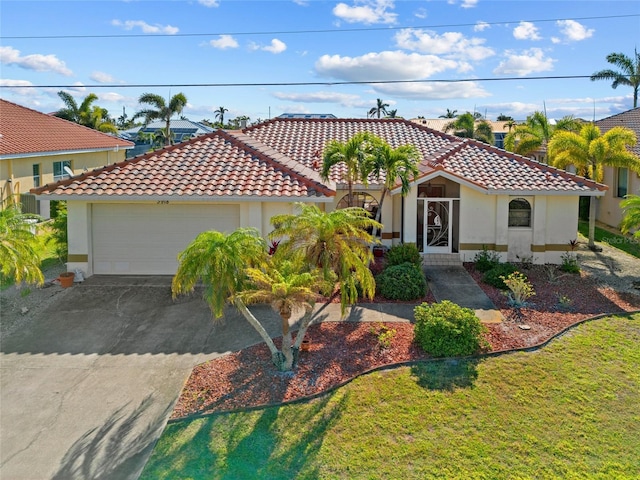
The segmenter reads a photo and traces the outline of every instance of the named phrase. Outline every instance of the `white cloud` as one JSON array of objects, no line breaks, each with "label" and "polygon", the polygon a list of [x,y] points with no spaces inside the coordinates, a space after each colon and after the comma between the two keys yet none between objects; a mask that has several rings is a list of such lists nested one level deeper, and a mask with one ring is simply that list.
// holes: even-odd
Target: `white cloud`
[{"label": "white cloud", "polygon": [[124,83],[111,75],[107,73],[99,71],[95,71],[90,75],[90,79],[98,83]]},{"label": "white cloud", "polygon": [[7,65],[16,65],[21,68],[41,72],[52,72],[67,76],[73,75],[72,71],[66,67],[65,63],[52,54],[47,55],[39,54],[33,54],[21,56],[20,51],[9,46],[2,46],[0,49],[0,63]]},{"label": "white cloud", "polygon": [[266,46],[262,46],[258,44],[253,42],[248,45],[251,50],[259,50],[266,51],[271,53],[278,54],[284,52],[287,48],[285,43],[278,39],[272,39],[271,44]]},{"label": "white cloud", "polygon": [[[472,8],[476,6],[478,2],[478,0],[462,0],[461,3],[461,7],[464,8]],[[457,0],[447,0],[447,3],[452,5],[457,3]]]},{"label": "white cloud", "polygon": [[428,17],[427,10],[423,8],[418,8],[414,14],[416,18],[425,19]]},{"label": "white cloud", "polygon": [[235,48],[239,46],[237,41],[230,35],[220,35],[218,39],[212,40],[209,43],[210,46],[220,50]]},{"label": "white cloud", "polygon": [[455,83],[445,82],[408,83],[396,84],[372,84],[373,89],[379,94],[393,96],[411,100],[434,100],[457,99],[487,97],[491,95],[474,81],[464,81]]},{"label": "white cloud", "polygon": [[219,5],[219,1],[217,0],[198,0],[198,3],[206,7],[218,7]]},{"label": "white cloud", "polygon": [[114,26],[120,27],[125,30],[129,31],[137,27],[141,29],[143,33],[158,34],[164,34],[173,35],[179,33],[179,28],[169,25],[161,25],[159,24],[151,25],[141,20],[130,20],[122,21],[115,19],[110,23]]},{"label": "white cloud", "polygon": [[315,67],[318,74],[325,77],[331,77],[349,81],[359,81],[370,82],[396,80],[407,80],[424,79],[448,69],[455,69],[459,64],[454,61],[441,58],[434,55],[423,55],[416,53],[409,54],[399,51],[385,51],[377,53],[369,53],[359,57],[343,57],[339,55],[324,55],[317,60]]},{"label": "white cloud", "polygon": [[491,27],[489,23],[482,21],[478,21],[474,27],[473,26],[473,30],[477,32],[481,32]]},{"label": "white cloud", "polygon": [[401,48],[413,51],[437,55],[446,55],[457,58],[479,61],[495,55],[494,49],[484,46],[485,40],[477,37],[467,38],[460,32],[445,32],[441,36],[431,31],[408,29],[403,29],[395,35],[396,44]]},{"label": "white cloud", "polygon": [[362,100],[359,95],[351,94],[347,94],[329,91],[317,91],[319,92],[301,93],[293,93],[277,92],[273,93],[273,97],[283,100],[302,103],[333,103],[348,107],[358,106],[362,105]]},{"label": "white cloud", "polygon": [[127,97],[118,93],[114,92],[103,92],[98,94],[99,101],[103,102],[118,103],[123,103],[131,105],[135,105],[137,102],[137,98],[131,97]]},{"label": "white cloud", "polygon": [[556,22],[556,25],[560,28],[560,32],[564,35],[565,39],[570,42],[581,41],[591,37],[595,31],[594,29],[588,29],[580,23],[573,20],[561,20]]},{"label": "white cloud", "polygon": [[522,21],[518,26],[514,28],[513,33],[514,38],[521,40],[540,40],[541,38],[538,33],[538,29],[533,23]]},{"label": "white cloud", "polygon": [[394,9],[394,0],[355,0],[353,5],[350,6],[345,3],[339,3],[334,7],[333,12],[335,16],[348,23],[354,23],[375,24],[379,23],[388,24],[396,23],[397,17],[397,13],[392,13],[388,10]]},{"label": "white cloud", "polygon": [[492,73],[499,74],[524,76],[528,74],[553,70],[553,65],[556,60],[546,57],[541,49],[537,48],[533,48],[518,54],[511,50],[505,51],[506,60],[502,61],[496,69]]},{"label": "white cloud", "polygon": [[23,80],[0,79],[0,86],[7,87],[11,87],[7,89],[19,95],[29,95],[33,94],[36,90],[28,87],[33,85],[31,81]]}]

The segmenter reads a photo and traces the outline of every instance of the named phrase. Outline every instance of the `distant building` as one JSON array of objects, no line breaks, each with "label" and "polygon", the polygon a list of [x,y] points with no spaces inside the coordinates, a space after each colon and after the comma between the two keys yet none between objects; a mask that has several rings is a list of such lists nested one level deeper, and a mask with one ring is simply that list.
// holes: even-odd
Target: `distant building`
[{"label": "distant building", "polygon": [[336,115],[330,114],[313,114],[291,113],[283,113],[276,118],[285,119],[337,119]]},{"label": "distant building", "polygon": [[[503,149],[504,147],[504,138],[509,132],[508,121],[486,121],[491,126],[495,139],[495,147]],[[441,132],[445,132],[446,126],[456,119],[452,118],[440,118],[434,119],[414,118],[416,119],[411,119],[411,121],[427,127]]]},{"label": "distant building", "polygon": [[[164,121],[154,121],[145,126],[140,126],[125,130],[119,132],[119,137],[135,143],[135,147],[127,152],[127,159],[140,154],[145,153],[152,148],[152,136],[157,132],[164,129],[166,125]],[[213,132],[215,129],[202,123],[185,120],[171,120],[170,127],[174,143],[180,143],[194,137]]]}]

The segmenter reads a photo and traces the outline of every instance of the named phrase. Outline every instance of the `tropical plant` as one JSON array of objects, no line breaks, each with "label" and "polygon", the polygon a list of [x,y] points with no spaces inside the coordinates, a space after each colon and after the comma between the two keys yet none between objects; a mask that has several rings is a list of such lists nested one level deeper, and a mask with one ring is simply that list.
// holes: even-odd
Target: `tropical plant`
[{"label": "tropical plant", "polygon": [[54,245],[55,252],[61,262],[66,262],[68,253],[68,222],[67,201],[57,201],[54,217],[53,208],[51,212],[52,216],[51,230],[51,234],[47,240],[48,243],[53,243]]},{"label": "tropical plant", "polygon": [[380,223],[383,205],[387,195],[390,191],[399,181],[401,188],[401,196],[404,197],[410,192],[410,183],[419,174],[418,163],[420,159],[420,152],[412,145],[402,145],[396,148],[392,148],[389,144],[381,139],[376,138],[374,144],[373,154],[369,159],[369,165],[365,167],[365,175],[371,172],[376,179],[380,180],[383,173],[385,175],[381,197],[376,214],[375,220]]},{"label": "tropical plant", "polygon": [[376,104],[376,106],[371,108],[368,113],[368,115],[372,118],[377,116],[378,119],[381,118],[381,115],[384,114],[386,115],[388,113],[386,109],[390,105],[386,103],[381,99],[377,99]]},{"label": "tropical plant", "polygon": [[376,282],[378,290],[383,297],[392,300],[400,300],[407,301],[419,299],[424,297],[427,291],[427,283],[421,267],[409,262],[403,264],[390,266],[384,269],[382,273],[376,277]]},{"label": "tropical plant", "polygon": [[503,121],[507,122],[514,121],[513,117],[506,115],[505,115],[501,113],[496,117],[496,121],[500,122]]},{"label": "tropical plant", "polygon": [[415,243],[404,243],[392,246],[385,254],[386,266],[389,267],[402,264],[407,262],[415,265],[419,267],[422,265],[422,257]]},{"label": "tropical plant", "polygon": [[[148,104],[151,108],[144,109],[136,113],[132,119],[144,118],[145,125],[154,120],[161,120],[165,122],[165,131],[170,133],[170,122],[173,115],[179,115],[187,104],[187,100],[184,94],[179,93],[170,98],[168,105],[162,96],[150,93],[143,93],[137,101],[141,104]],[[166,135],[165,141],[165,145],[171,145],[173,142],[171,135]]]},{"label": "tropical plant", "polygon": [[214,111],[215,117],[215,118],[219,120],[219,125],[224,128],[224,114],[229,110],[221,105],[217,110]]},{"label": "tropical plant", "polygon": [[454,135],[463,138],[472,138],[493,145],[495,142],[495,138],[493,134],[491,125],[484,120],[477,121],[471,113],[467,112],[457,117],[457,119],[449,123],[445,126],[445,132],[453,131]]},{"label": "tropical plant", "polygon": [[72,95],[64,91],[59,91],[58,95],[66,106],[54,113],[54,116],[65,119],[84,126],[90,128],[106,133],[117,133],[117,129],[113,122],[111,121],[107,110],[98,106],[92,105],[98,98],[96,94],[91,93],[84,98],[79,106]]},{"label": "tropical plant", "polygon": [[377,241],[366,229],[379,228],[380,224],[371,218],[365,209],[358,207],[349,207],[328,212],[324,212],[314,205],[298,203],[296,207],[300,210],[300,214],[284,214],[274,216],[271,221],[274,228],[268,238],[281,239],[276,253],[282,254],[291,259],[302,258],[309,268],[320,268],[324,282],[329,282],[332,291],[336,283],[339,287],[342,311],[344,314],[347,306],[356,302],[359,297],[359,291],[366,297],[373,299],[375,292],[375,280],[368,266],[374,257],[369,246]]},{"label": "tropical plant", "polygon": [[451,110],[447,108],[447,110],[446,114],[442,115],[441,115],[437,118],[455,118],[459,115],[457,115],[457,110]]},{"label": "tropical plant", "polygon": [[[622,127],[614,127],[601,136],[599,128],[593,124],[585,124],[578,134],[566,131],[556,132],[548,145],[548,151],[551,162],[558,168],[565,168],[571,165],[575,166],[578,173],[598,182],[603,181],[604,166],[620,167],[627,168],[640,174],[640,159],[626,148],[635,145],[637,140],[635,134],[632,130]],[[595,220],[597,208],[597,198],[591,195],[589,213],[589,248],[595,248]]]},{"label": "tropical plant", "polygon": [[601,80],[613,80],[611,88],[615,89],[620,85],[630,86],[633,90],[633,108],[637,108],[638,98],[638,92],[640,85],[640,55],[635,48],[633,58],[621,53],[610,53],[606,58],[607,62],[619,68],[619,70],[606,69],[596,72],[590,77],[592,81]]},{"label": "tropical plant", "polygon": [[624,212],[624,216],[620,226],[622,233],[626,234],[634,230],[636,230],[633,237],[640,238],[640,196],[630,194],[625,196],[624,200],[619,203]]},{"label": "tropical plant", "polygon": [[348,206],[353,207],[353,184],[359,181],[366,182],[369,166],[378,138],[367,132],[358,132],[345,142],[341,142],[337,140],[331,140],[325,147],[323,153],[323,163],[321,172],[321,176],[325,181],[329,179],[332,168],[336,165],[343,163],[347,169],[343,175],[348,187]]},{"label": "tropical plant", "polygon": [[506,150],[522,155],[527,156],[536,151],[541,149],[546,146],[552,135],[552,127],[546,116],[543,112],[537,111],[526,118],[525,123],[516,126],[505,136],[504,145]]},{"label": "tropical plant", "polygon": [[31,214],[23,214],[18,203],[8,203],[0,212],[0,271],[5,278],[13,278],[17,284],[22,282],[40,285],[44,283],[44,277],[40,267],[41,260],[33,221],[41,218]]}]

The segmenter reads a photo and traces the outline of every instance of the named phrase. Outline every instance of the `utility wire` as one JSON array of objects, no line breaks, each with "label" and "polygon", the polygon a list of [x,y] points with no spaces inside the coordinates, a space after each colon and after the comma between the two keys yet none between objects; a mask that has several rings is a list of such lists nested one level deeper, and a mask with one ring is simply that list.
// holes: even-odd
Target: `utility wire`
[{"label": "utility wire", "polygon": [[480,24],[492,26],[524,22],[539,23],[569,20],[597,20],[640,17],[640,14],[625,14],[623,15],[595,16],[566,18],[503,21],[495,22],[482,22],[451,24],[442,24],[415,26],[399,26],[333,29],[303,30],[266,31],[248,32],[220,32],[198,33],[182,33],[170,34],[166,33],[150,34],[140,34],[86,35],[52,35],[30,36],[0,36],[0,39],[75,39],[98,38],[142,38],[169,37],[194,37],[227,35],[234,36],[257,35],[281,35],[335,33],[366,32],[371,31],[387,31],[407,29],[426,29],[449,28],[468,27]]},{"label": "utility wire", "polygon": [[[380,80],[358,81],[338,81],[316,82],[280,82],[232,83],[175,83],[153,84],[106,84],[80,85],[82,88],[150,88],[173,87],[255,87],[282,86],[322,86],[355,85],[396,84],[419,83],[453,83],[476,82],[505,81],[546,80],[581,79],[591,78],[591,75],[565,75],[561,76],[512,77],[482,78],[452,79],[427,79],[405,80]],[[79,85],[25,85],[17,84],[13,85],[5,84],[0,84],[0,88],[78,88]]]}]

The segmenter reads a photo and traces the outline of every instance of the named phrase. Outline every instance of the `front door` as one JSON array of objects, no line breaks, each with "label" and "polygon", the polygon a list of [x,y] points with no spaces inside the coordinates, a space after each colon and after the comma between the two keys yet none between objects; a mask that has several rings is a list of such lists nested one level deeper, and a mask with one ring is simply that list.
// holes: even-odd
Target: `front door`
[{"label": "front door", "polygon": [[452,205],[453,199],[425,199],[419,202],[423,204],[423,226],[424,230],[423,235],[423,252],[428,254],[431,253],[452,253],[452,235],[451,221]]}]

